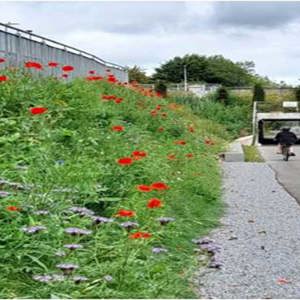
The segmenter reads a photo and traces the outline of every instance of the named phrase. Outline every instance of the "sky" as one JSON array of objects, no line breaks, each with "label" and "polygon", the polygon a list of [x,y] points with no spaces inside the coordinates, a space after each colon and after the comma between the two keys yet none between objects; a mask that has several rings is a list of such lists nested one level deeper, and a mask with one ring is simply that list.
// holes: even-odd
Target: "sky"
[{"label": "sky", "polygon": [[257,73],[278,82],[282,80],[290,84],[300,84],[300,2],[197,2],[193,1],[179,2],[155,2],[112,2],[106,1],[86,2],[12,2],[0,1],[0,23],[16,22],[21,29],[29,29],[36,33],[81,49],[91,53],[105,60],[127,66],[137,65],[143,68],[148,74],[152,74],[156,67],[174,57],[195,53],[201,55],[221,55],[234,61],[254,61]]}]

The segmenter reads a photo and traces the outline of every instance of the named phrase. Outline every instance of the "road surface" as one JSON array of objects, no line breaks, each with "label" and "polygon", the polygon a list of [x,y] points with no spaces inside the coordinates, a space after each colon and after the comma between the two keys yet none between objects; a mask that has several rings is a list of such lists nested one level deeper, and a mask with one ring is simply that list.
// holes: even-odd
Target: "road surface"
[{"label": "road surface", "polygon": [[284,187],[298,202],[300,205],[300,146],[294,146],[294,151],[297,157],[290,157],[290,160],[287,162],[282,160],[282,155],[276,154],[276,146],[257,146],[260,152],[265,160],[271,167],[276,173],[277,179]]}]

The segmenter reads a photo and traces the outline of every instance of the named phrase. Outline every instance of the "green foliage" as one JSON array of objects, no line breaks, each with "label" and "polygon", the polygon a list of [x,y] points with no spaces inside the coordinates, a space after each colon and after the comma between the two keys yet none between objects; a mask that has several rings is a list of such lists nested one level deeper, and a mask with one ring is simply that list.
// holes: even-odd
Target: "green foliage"
[{"label": "green foliage", "polygon": [[295,88],[295,97],[296,101],[300,102],[300,86],[299,86]]},{"label": "green foliage", "polygon": [[156,72],[151,78],[155,80],[160,79],[172,83],[179,83],[184,81],[184,65],[187,65],[187,72],[188,82],[204,82],[217,84],[221,84],[225,86],[244,86],[251,85],[256,82],[271,83],[267,78],[262,78],[254,73],[254,63],[249,61],[236,63],[219,55],[207,57],[202,55],[192,54],[188,54],[182,57],[175,57],[163,64],[158,68],[156,68]]},{"label": "green foliage", "polygon": [[[223,127],[207,120],[198,118],[187,107],[171,105],[167,99],[147,97],[131,88],[111,84],[105,81],[93,82],[77,79],[69,83],[49,78],[35,78],[29,75],[4,71],[10,77],[8,82],[0,83],[0,168],[1,178],[12,183],[20,183],[21,187],[1,182],[1,190],[11,192],[9,196],[1,198],[0,225],[0,298],[196,298],[190,286],[191,273],[198,266],[191,239],[205,234],[217,224],[222,208],[220,201],[220,175],[216,155],[223,150],[226,133]],[[88,282],[76,284],[69,280],[51,283],[41,283],[33,280],[32,275],[60,273],[56,266],[60,262],[71,262],[79,265],[78,274],[88,277]],[[116,214],[120,208],[137,211],[134,220],[140,224],[138,230],[151,232],[154,237],[144,240],[128,239],[128,233],[119,224],[127,219],[119,219]],[[68,211],[73,206],[86,207],[94,210],[97,215],[116,218],[113,223],[94,226],[90,217],[81,217]],[[137,191],[136,186],[142,184],[148,185],[157,181],[166,182],[171,188],[165,192],[154,191],[145,194]],[[147,151],[147,157],[135,161],[131,166],[121,166],[116,162],[118,158],[130,156],[133,150]],[[79,237],[69,236],[63,232],[66,227],[77,227],[92,230],[92,235]],[[24,226],[43,225],[48,229],[37,234],[28,235],[21,230]],[[146,207],[148,200],[154,196],[163,200],[163,207],[151,210]],[[49,109],[43,115],[30,115],[29,106],[43,106]],[[156,219],[161,216],[175,217],[175,221],[165,226],[160,226]],[[71,251],[64,248],[65,243],[82,243],[83,249]],[[102,95],[115,95],[123,98],[123,102],[103,101]],[[168,117],[154,116],[149,113],[160,104],[160,112],[166,112]],[[152,253],[152,247],[165,247],[170,252],[156,255]],[[41,209],[50,211],[48,215],[42,216],[33,213]],[[111,129],[117,124],[125,127],[124,131],[116,132]],[[66,250],[67,257],[59,257],[54,254],[59,250]],[[6,206],[16,205],[21,211],[7,211]],[[175,154],[177,159],[171,161],[166,158],[170,153]],[[108,282],[102,278],[106,275],[111,275],[114,281]],[[176,145],[175,140],[186,140],[186,145]],[[214,145],[207,145],[204,141],[208,138],[214,141]],[[187,158],[186,153],[194,153],[194,158]],[[196,132],[187,130],[192,124]]]},{"label": "green foliage", "polygon": [[155,91],[162,95],[164,97],[168,96],[167,95],[167,86],[165,82],[161,80],[158,80],[155,84]]},{"label": "green foliage", "polygon": [[143,71],[140,67],[135,65],[135,66],[127,68],[128,72],[129,82],[135,81],[141,84],[145,84],[149,83],[150,78],[146,75],[145,71]]},{"label": "green foliage", "polygon": [[253,102],[264,102],[265,100],[265,92],[262,85],[258,83],[254,85],[253,96]]},{"label": "green foliage", "polygon": [[245,161],[248,162],[262,162],[264,161],[259,152],[256,146],[252,146],[244,145],[243,148],[245,156]]},{"label": "green foliage", "polygon": [[216,100],[219,102],[224,103],[222,104],[227,105],[229,101],[229,93],[227,89],[223,87],[220,87],[216,92]]}]

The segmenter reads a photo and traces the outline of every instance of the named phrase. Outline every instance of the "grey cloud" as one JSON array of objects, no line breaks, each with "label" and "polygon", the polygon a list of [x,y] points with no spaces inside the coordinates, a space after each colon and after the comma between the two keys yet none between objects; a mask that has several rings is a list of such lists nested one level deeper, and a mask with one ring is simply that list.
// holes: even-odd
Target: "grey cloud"
[{"label": "grey cloud", "polygon": [[290,23],[295,20],[300,18],[300,3],[294,2],[216,2],[214,8],[214,13],[215,23],[220,26],[233,26],[252,27],[271,28],[283,26]]}]

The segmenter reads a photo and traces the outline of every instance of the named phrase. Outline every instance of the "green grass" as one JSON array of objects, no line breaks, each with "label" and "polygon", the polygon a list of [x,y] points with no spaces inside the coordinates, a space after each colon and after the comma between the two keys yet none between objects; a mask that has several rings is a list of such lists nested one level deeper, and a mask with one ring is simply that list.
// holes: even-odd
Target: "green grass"
[{"label": "green grass", "polygon": [[[51,78],[35,78],[21,71],[5,71],[10,81],[0,83],[0,170],[2,179],[30,186],[30,190],[18,190],[9,184],[1,183],[1,190],[11,192],[10,196],[1,198],[0,221],[0,298],[195,298],[190,279],[197,265],[191,239],[205,234],[215,227],[222,212],[220,197],[220,175],[217,156],[224,148],[224,138],[228,137],[224,128],[211,121],[195,116],[188,107],[170,105],[171,100],[141,95],[143,92],[103,81],[93,83],[80,78],[68,83]],[[81,267],[74,273],[86,276],[88,281],[77,285],[70,280],[53,283],[41,283],[33,280],[32,275],[60,273],[55,264],[72,261]],[[115,217],[119,209],[130,209],[136,211],[136,216],[130,219],[139,223],[138,231],[150,232],[153,236],[148,239],[130,239],[127,232],[118,225],[127,219]],[[114,223],[94,226],[90,218],[68,213],[68,209],[73,206],[86,207],[93,210],[97,215],[116,218]],[[119,158],[130,156],[133,150],[147,151],[147,156],[128,166],[121,166],[115,161]],[[150,184],[158,181],[165,182],[171,189],[164,191],[140,192],[135,188],[139,184]],[[83,249],[68,252],[66,257],[55,257],[55,252],[63,249],[63,244],[77,242],[83,245]],[[68,236],[63,230],[68,227],[77,227],[92,230],[92,235],[81,237]],[[33,225],[46,225],[46,231],[31,235],[22,232],[21,227]],[[155,196],[163,201],[163,208],[147,209],[147,201]],[[31,115],[28,110],[30,106],[45,106],[49,111],[40,115]],[[120,104],[102,100],[102,95],[116,95],[125,99]],[[162,216],[174,217],[175,221],[165,226],[159,225],[155,218]],[[149,113],[159,104],[168,117],[154,116]],[[166,254],[152,255],[152,247],[165,247],[170,251]],[[49,215],[39,217],[33,213],[39,209],[49,210]],[[124,132],[115,132],[111,129],[115,125],[125,126]],[[8,211],[7,206],[17,206],[21,211]],[[109,283],[102,278],[110,274],[114,280]],[[177,139],[186,141],[186,145],[176,145]],[[214,145],[205,144],[205,139],[213,139]],[[176,160],[166,159],[169,154],[175,154]],[[193,153],[192,159],[185,156],[189,153]],[[192,124],[194,132],[188,130]]]},{"label": "green grass", "polygon": [[248,162],[264,162],[263,158],[261,156],[256,146],[253,146],[243,145],[243,148],[245,156],[245,161]]}]

